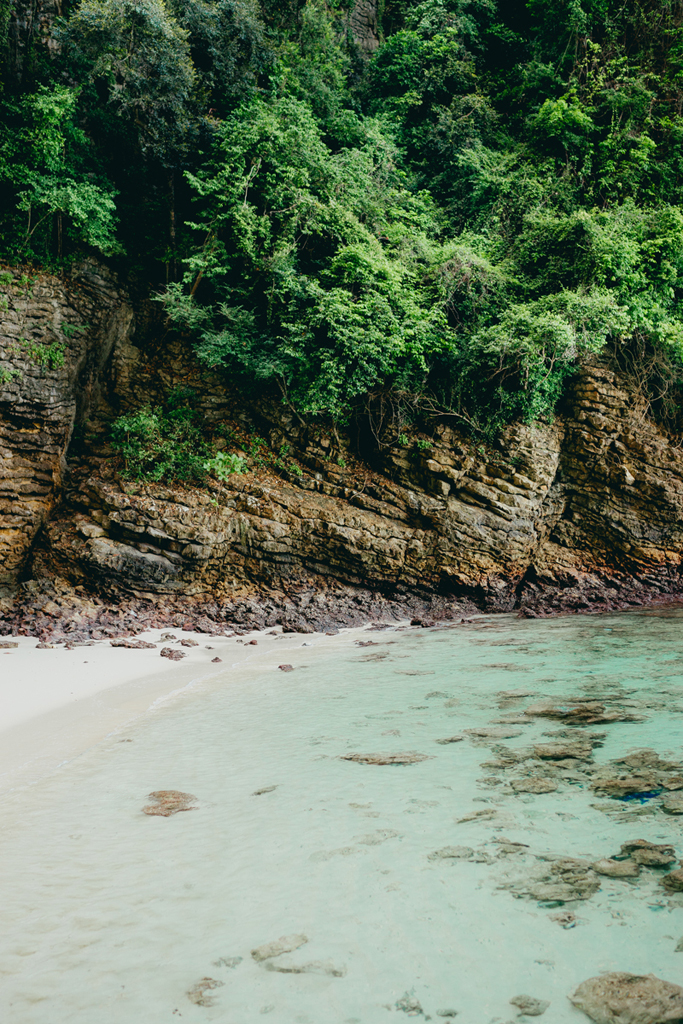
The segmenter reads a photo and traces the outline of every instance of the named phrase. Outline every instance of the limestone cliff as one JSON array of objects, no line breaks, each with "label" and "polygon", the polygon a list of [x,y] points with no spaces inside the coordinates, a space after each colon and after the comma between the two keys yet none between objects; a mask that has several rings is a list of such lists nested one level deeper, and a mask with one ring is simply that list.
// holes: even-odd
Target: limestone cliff
[{"label": "limestone cliff", "polygon": [[[136,339],[131,302],[103,269],[85,265],[68,281],[41,277],[27,286],[9,285],[0,341],[0,366],[21,373],[0,386],[0,551],[6,629],[19,624],[43,634],[66,616],[76,625],[109,623],[124,608],[128,626],[161,615],[274,624],[303,629],[387,614],[450,615],[476,607],[535,615],[551,611],[622,607],[679,595],[683,530],[683,472],[678,445],[645,416],[624,384],[606,365],[583,366],[555,423],[509,427],[493,448],[473,443],[444,422],[436,426],[429,447],[411,450],[389,448],[367,465],[348,453],[340,466],[335,442],[324,430],[303,424],[277,404],[237,407],[219,378],[201,372],[180,341],[161,340],[153,330]],[[197,383],[207,420],[245,416],[276,443],[286,437],[304,472],[298,476],[260,467],[203,488],[125,483],[105,446],[81,442],[89,418],[103,424],[121,410],[153,402],[176,382]],[[66,347],[63,367],[39,366],[31,357],[30,341],[46,343],[58,337]]]}]

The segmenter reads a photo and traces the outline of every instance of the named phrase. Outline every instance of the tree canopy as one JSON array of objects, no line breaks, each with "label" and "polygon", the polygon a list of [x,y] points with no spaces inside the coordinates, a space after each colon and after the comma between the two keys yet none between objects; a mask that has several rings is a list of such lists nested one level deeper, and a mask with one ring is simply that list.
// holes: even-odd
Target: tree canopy
[{"label": "tree canopy", "polygon": [[227,389],[271,388],[300,413],[343,422],[387,401],[411,414],[448,414],[474,432],[494,432],[511,419],[550,418],[577,363],[600,353],[657,367],[658,382],[683,380],[683,2],[669,0],[385,0],[379,48],[369,57],[353,40],[348,0],[82,0],[66,4],[47,44],[34,44],[20,68],[7,41],[8,17],[0,18],[0,43],[5,41],[0,118],[0,256],[55,265],[95,250],[125,277],[143,280],[202,361],[223,371]]}]

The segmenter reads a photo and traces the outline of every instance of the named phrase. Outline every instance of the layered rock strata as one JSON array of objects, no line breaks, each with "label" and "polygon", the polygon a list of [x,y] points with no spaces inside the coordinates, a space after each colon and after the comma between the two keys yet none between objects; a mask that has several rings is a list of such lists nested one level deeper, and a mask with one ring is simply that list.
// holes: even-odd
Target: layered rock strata
[{"label": "layered rock strata", "polygon": [[[67,282],[45,278],[33,283],[31,295],[11,294],[0,339],[0,365],[21,373],[0,387],[0,551],[7,628],[34,617],[38,632],[82,603],[81,619],[98,619],[115,607],[181,616],[211,608],[211,619],[324,626],[374,615],[465,613],[475,607],[534,615],[557,611],[618,608],[679,597],[683,546],[683,474],[678,446],[643,413],[626,386],[606,365],[583,366],[560,414],[552,424],[512,425],[493,447],[473,443],[444,422],[435,428],[432,440],[412,449],[388,448],[369,465],[346,453],[346,465],[330,455],[336,447],[329,437],[274,406],[240,412],[218,378],[203,376],[179,341],[133,345],[131,305],[112,279],[90,266]],[[158,400],[171,385],[195,382],[209,421],[239,415],[257,420],[274,445],[286,438],[301,469],[300,475],[260,467],[201,488],[125,483],[109,453],[92,447],[79,455],[69,439],[91,414],[104,422],[118,411]],[[22,357],[18,338],[60,338],[66,347],[64,367],[51,368]]]}]

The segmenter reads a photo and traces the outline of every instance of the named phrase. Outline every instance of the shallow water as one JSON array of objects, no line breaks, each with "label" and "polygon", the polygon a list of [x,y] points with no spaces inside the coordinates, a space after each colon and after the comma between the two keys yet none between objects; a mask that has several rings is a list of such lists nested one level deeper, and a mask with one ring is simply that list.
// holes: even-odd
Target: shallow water
[{"label": "shallow water", "polygon": [[[683,613],[670,612],[538,621],[496,616],[442,630],[366,631],[375,646],[359,647],[350,633],[287,654],[296,671],[283,674],[272,660],[174,700],[40,782],[3,799],[0,866],[3,888],[0,942],[0,1011],[15,1024],[155,1024],[176,1019],[248,1024],[263,1016],[273,1024],[374,1024],[411,1015],[438,1020],[438,1010],[457,1009],[459,1024],[512,1021],[519,1011],[508,1000],[523,992],[552,1003],[542,1020],[558,1024],[587,1020],[566,998],[579,982],[604,970],[625,970],[683,982],[683,954],[674,951],[683,930],[683,896],[668,893],[660,884],[661,872],[646,869],[634,882],[601,877],[601,890],[589,900],[553,906],[510,891],[548,863],[536,859],[547,853],[595,860],[618,853],[621,843],[637,838],[674,843],[683,856],[682,818],[663,814],[656,801],[615,801],[597,797],[581,779],[562,780],[556,793],[516,794],[507,783],[517,772],[482,769],[500,743],[514,752],[564,724],[535,718],[511,738],[439,744],[434,741],[516,714],[542,696],[616,695],[646,721],[590,726],[608,735],[594,754],[598,764],[645,746],[678,760],[683,752]],[[198,809],[165,818],[141,814],[151,790],[176,789],[196,795]],[[344,753],[419,751],[431,759],[408,765],[380,766],[341,760]],[[258,963],[249,954],[254,947],[294,933],[309,941],[291,953]],[[428,859],[446,845],[472,848],[471,859]],[[552,917],[571,910],[579,921],[566,930]],[[501,851],[501,840],[527,844],[520,854]],[[312,964],[314,973],[285,973],[280,969]],[[530,696],[501,698],[509,690],[527,690]],[[222,985],[202,990],[204,978]],[[490,813],[462,822],[476,810]]]}]

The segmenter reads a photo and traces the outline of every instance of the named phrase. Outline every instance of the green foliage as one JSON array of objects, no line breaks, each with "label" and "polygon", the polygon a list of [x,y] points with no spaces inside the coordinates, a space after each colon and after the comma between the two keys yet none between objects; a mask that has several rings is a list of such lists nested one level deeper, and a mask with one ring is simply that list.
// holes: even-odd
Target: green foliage
[{"label": "green foliage", "polygon": [[[683,29],[677,0],[383,0],[382,44],[370,59],[363,59],[349,34],[351,0],[147,0],[82,0],[66,9],[50,51],[33,41],[19,72],[6,60],[0,114],[0,257],[55,264],[93,250],[159,293],[169,319],[205,364],[223,373],[227,388],[278,393],[300,416],[366,422],[381,443],[376,409],[396,410],[391,443],[419,416],[447,412],[475,432],[492,433],[512,418],[550,418],[578,361],[611,357],[636,378],[641,365],[670,421],[683,377]],[[185,400],[162,411],[144,410],[117,438],[132,473],[187,480],[228,473],[238,457],[212,450]],[[296,472],[288,457],[253,438],[244,449],[252,465]],[[59,342],[32,357],[53,369]],[[0,39],[9,17],[0,5]]]},{"label": "green foliage", "polygon": [[0,120],[0,180],[2,247],[6,254],[14,253],[21,258],[48,256],[51,252],[61,256],[66,243],[83,243],[107,255],[121,250],[115,239],[116,223],[114,190],[93,180],[82,168],[82,158],[90,143],[77,123],[78,90],[62,85],[40,86],[33,94],[14,102],[6,101]]},{"label": "green foliage", "polygon": [[188,34],[170,14],[162,0],[82,0],[64,26],[62,40],[73,60],[88,69],[91,80],[103,86],[113,107],[135,125],[143,150],[149,149],[159,156],[168,157],[172,149],[182,147],[189,127],[188,106],[195,82],[195,72],[190,53]]},{"label": "green foliage", "polygon": [[123,459],[125,476],[132,479],[157,481],[172,480],[203,482],[208,471],[207,464],[213,456],[197,422],[197,415],[190,407],[171,401],[166,410],[154,410],[148,407],[120,417],[114,422],[111,429],[112,447]]},{"label": "green foliage", "polygon": [[66,344],[54,341],[49,344],[32,341],[22,337],[18,341],[18,346],[32,362],[44,369],[57,369],[64,366],[66,353]]},{"label": "green foliage", "polygon": [[233,474],[244,474],[247,470],[246,460],[237,454],[220,451],[204,462],[203,467],[207,473],[213,476],[220,481],[226,481]]}]

